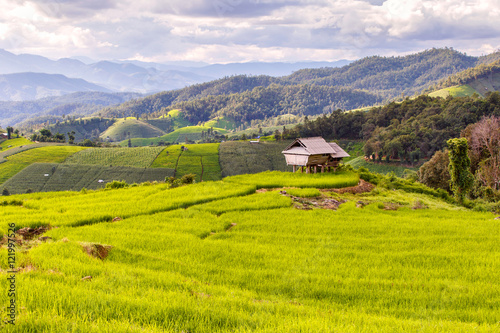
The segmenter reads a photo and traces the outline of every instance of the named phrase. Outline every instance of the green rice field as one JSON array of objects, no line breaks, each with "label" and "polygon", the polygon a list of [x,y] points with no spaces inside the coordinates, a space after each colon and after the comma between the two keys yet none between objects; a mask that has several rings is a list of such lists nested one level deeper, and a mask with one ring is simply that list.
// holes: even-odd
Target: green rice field
[{"label": "green rice field", "polygon": [[7,162],[0,163],[0,185],[4,183],[8,179],[16,174],[28,166],[34,163],[61,163],[69,156],[75,153],[86,149],[85,147],[71,146],[46,146],[44,147],[31,149],[6,157]]},{"label": "green rice field", "polygon": [[90,148],[73,155],[68,158],[64,163],[73,164],[99,165],[108,166],[117,166],[142,167],[142,168],[149,167],[164,148],[165,147],[140,147],[136,148]]},{"label": "green rice field", "polygon": [[[369,193],[349,194],[320,191],[321,199],[335,199],[344,201],[337,210],[316,208],[307,210],[296,209],[291,198],[276,191],[255,191],[263,187],[294,187],[311,190],[324,184],[335,187],[352,185],[358,175],[351,173],[312,175],[273,172],[252,175],[229,177],[217,182],[205,182],[172,189],[165,184],[133,187],[124,189],[76,192],[52,192],[9,196],[1,208],[0,228],[5,235],[10,222],[17,227],[48,225],[55,227],[44,234],[48,239],[22,242],[16,249],[16,325],[1,321],[0,330],[8,332],[500,332],[500,225],[492,213],[473,212],[429,196],[401,191],[376,189]],[[6,308],[9,303],[6,259],[1,261],[0,298],[6,320]],[[6,245],[0,249],[0,257],[8,258]],[[397,204],[397,209],[387,209],[389,203]],[[101,248],[99,255],[89,250]]]}]

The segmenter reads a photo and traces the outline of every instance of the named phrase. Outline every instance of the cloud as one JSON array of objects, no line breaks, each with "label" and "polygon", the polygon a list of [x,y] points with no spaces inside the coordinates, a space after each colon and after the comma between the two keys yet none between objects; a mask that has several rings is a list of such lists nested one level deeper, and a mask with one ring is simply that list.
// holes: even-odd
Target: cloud
[{"label": "cloud", "polygon": [[54,57],[80,55],[103,59],[149,58],[165,61],[183,56],[190,60],[221,62],[267,59],[291,60],[336,60],[331,57],[347,57],[351,59],[373,54],[388,55],[419,51],[426,48],[448,46],[474,53],[481,53],[500,48],[500,9],[497,0],[272,0],[150,0],[144,1],[120,0],[4,0],[3,10],[0,14],[0,47],[19,52],[38,51],[43,55]]}]

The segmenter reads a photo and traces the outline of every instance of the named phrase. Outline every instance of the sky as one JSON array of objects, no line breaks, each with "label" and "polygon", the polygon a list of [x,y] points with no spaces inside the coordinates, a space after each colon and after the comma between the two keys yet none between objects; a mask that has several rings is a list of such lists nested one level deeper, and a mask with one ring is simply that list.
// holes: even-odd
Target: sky
[{"label": "sky", "polygon": [[0,0],[2,4],[0,14],[0,48],[17,54],[24,53],[36,54],[55,59],[66,57],[83,56],[98,60],[136,60],[152,62],[190,61],[212,63],[247,62],[251,61],[280,62],[353,60],[372,55],[393,56],[409,54],[432,48],[450,47],[474,56],[491,53],[500,48],[500,0],[268,0]]}]

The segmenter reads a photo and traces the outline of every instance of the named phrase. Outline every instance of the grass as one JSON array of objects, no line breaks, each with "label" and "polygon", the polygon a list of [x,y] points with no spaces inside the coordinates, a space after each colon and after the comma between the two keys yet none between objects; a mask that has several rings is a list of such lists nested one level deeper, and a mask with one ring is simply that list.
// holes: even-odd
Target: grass
[{"label": "grass", "polygon": [[[174,143],[181,143],[186,142],[186,138],[190,141],[198,141],[202,139],[202,132],[206,132],[211,128],[204,126],[189,126],[180,128],[172,132],[162,136],[148,139],[144,138],[135,138],[131,139],[132,146],[145,146],[157,144],[161,141],[165,142]],[[218,128],[214,128],[214,131],[216,131],[220,134],[224,134],[228,132],[223,129]],[[128,146],[128,140],[125,140],[120,143],[121,146]]]},{"label": "grass", "polygon": [[[385,210],[384,200],[441,202],[437,199],[421,194],[381,190],[377,193],[347,194],[341,198],[349,200],[336,211],[320,209],[305,211],[292,208],[290,199],[276,192],[254,193],[268,174],[242,176],[239,183],[229,180],[201,183],[169,190],[163,185],[83,193],[47,193],[13,196],[13,200],[23,200],[23,206],[6,205],[0,219],[0,227],[5,232],[7,223],[15,220],[18,227],[34,225],[43,221],[59,227],[48,231],[49,240],[18,254],[18,264],[23,268],[16,276],[18,313],[15,326],[0,324],[5,332],[61,332],[74,331],[97,332],[424,332],[498,332],[500,328],[498,306],[500,291],[500,227],[492,214],[453,209],[444,202],[442,206],[415,209],[405,204],[397,210]],[[82,249],[82,244],[96,243],[113,246],[105,261],[88,256]],[[1,271],[0,288],[8,290],[7,273]],[[275,172],[272,177],[290,182],[290,175]],[[6,292],[0,294],[0,304],[6,304],[9,300]],[[113,216],[123,217],[121,221],[110,223]],[[5,245],[0,251],[0,256],[7,257]],[[357,201],[372,202],[357,208]],[[312,175],[307,175],[312,183],[319,180]],[[0,262],[2,269],[7,269],[5,260]]]},{"label": "grass", "polygon": [[224,179],[227,182],[241,184],[255,184],[259,188],[295,187],[306,188],[336,188],[354,186],[358,184],[359,180],[359,174],[352,172],[322,173],[315,174],[295,173],[272,171],[268,171],[256,174],[231,176]]},{"label": "grass", "polygon": [[479,94],[479,92],[469,85],[464,85],[460,86],[455,86],[443,89],[430,93],[429,96],[434,97],[440,97],[445,98],[449,96],[456,97],[460,97],[471,96],[475,93]]},{"label": "grass", "polygon": [[86,149],[85,147],[71,146],[47,146],[45,147],[37,148],[28,150],[6,157],[7,161],[8,162],[0,163],[0,184],[2,184],[8,179],[16,174],[28,166],[34,163],[60,163],[73,154]]},{"label": "grass", "polygon": [[301,197],[306,198],[313,197],[317,197],[321,196],[321,192],[318,189],[314,188],[292,188],[286,190],[287,193],[293,196]]},{"label": "grass", "polygon": [[125,166],[143,168],[149,167],[165,147],[139,147],[137,148],[90,148],[73,155],[67,159],[65,163],[74,164],[79,164],[109,166]]},{"label": "grass", "polygon": [[32,143],[31,141],[23,137],[19,137],[21,138],[9,139],[11,140],[6,140],[0,143],[0,151],[4,151],[17,147],[27,145]]},{"label": "grass", "polygon": [[146,122],[140,120],[134,119],[122,119],[117,121],[99,136],[103,139],[109,138],[113,141],[121,141],[127,138],[151,138],[161,136],[165,134],[165,132],[158,128]]},{"label": "grass", "polygon": [[174,169],[158,168],[137,168],[122,166],[113,166],[113,167],[97,165],[64,164],[50,163],[36,163],[27,167],[5,182],[3,187],[8,189],[11,194],[15,194],[26,193],[29,189],[33,192],[60,191],[79,191],[84,188],[93,190],[103,188],[109,182],[116,180],[124,181],[130,184],[157,181],[164,181],[166,177],[174,176]]},{"label": "grass", "polygon": [[394,172],[396,176],[400,177],[403,176],[405,170],[418,171],[419,167],[412,167],[402,166],[398,164],[390,163],[392,164],[381,163],[377,163],[369,162],[365,160],[364,156],[360,156],[345,163],[348,165],[350,165],[354,168],[364,167],[372,172],[376,172],[382,174],[387,174],[391,172]]}]

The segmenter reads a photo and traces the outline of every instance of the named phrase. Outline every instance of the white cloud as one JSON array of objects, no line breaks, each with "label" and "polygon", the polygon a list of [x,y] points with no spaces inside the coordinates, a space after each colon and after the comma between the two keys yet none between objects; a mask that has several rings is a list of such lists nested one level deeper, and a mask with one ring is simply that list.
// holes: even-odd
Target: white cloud
[{"label": "white cloud", "polygon": [[374,54],[393,54],[418,51],[426,48],[449,46],[472,53],[498,49],[500,45],[500,5],[497,0],[259,0],[150,0],[144,1],[120,0],[5,0],[0,15],[0,47],[19,52],[36,51],[51,57],[82,55],[104,59],[122,58],[179,59],[221,62],[257,60],[333,60],[341,58],[354,58]]}]

